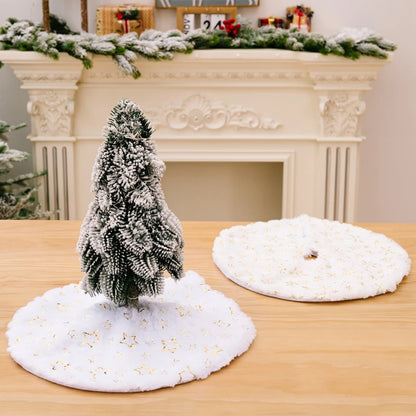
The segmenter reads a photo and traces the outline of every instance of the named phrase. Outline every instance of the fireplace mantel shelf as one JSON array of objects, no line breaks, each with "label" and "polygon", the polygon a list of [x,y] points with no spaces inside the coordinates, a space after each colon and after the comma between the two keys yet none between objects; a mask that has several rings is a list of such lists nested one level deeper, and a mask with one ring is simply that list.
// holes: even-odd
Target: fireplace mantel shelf
[{"label": "fireplace mantel shelf", "polygon": [[31,133],[29,138],[33,143],[36,169],[48,169],[46,185],[40,199],[43,207],[59,211],[59,219],[81,219],[91,198],[89,179],[92,165],[102,137],[102,128],[112,107],[122,98],[132,99],[140,105],[156,130],[154,135],[161,158],[166,161],[185,162],[224,162],[228,161],[283,162],[282,216],[287,217],[305,213],[323,218],[354,222],[358,179],[359,144],[364,139],[360,130],[360,118],[365,110],[364,91],[369,90],[379,71],[392,57],[386,60],[364,57],[354,61],[344,58],[313,53],[268,49],[212,49],[195,51],[189,55],[176,54],[173,60],[156,62],[139,58],[136,63],[142,75],[137,81],[122,73],[109,57],[93,56],[93,69],[85,70],[81,62],[65,54],[55,60],[35,52],[0,51],[0,61],[11,66],[24,89],[28,91],[28,111],[31,116]]}]

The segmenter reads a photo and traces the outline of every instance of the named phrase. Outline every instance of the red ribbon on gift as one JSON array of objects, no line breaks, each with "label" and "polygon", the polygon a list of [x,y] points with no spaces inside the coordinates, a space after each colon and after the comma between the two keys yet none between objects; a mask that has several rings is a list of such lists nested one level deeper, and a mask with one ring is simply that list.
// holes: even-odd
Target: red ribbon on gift
[{"label": "red ribbon on gift", "polygon": [[296,6],[295,13],[297,16],[298,14],[298,29],[302,28],[301,27],[301,17],[305,16],[305,14],[302,10],[297,7]]},{"label": "red ribbon on gift", "polygon": [[128,33],[129,31],[129,19],[124,19],[124,15],[119,11],[116,13],[116,17],[118,21],[122,23],[123,27],[124,33]]}]

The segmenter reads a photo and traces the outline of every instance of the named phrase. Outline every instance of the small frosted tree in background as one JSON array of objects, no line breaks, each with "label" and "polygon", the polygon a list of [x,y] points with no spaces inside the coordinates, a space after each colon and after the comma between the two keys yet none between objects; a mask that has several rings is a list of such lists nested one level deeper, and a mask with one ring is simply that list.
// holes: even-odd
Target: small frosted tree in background
[{"label": "small frosted tree in background", "polygon": [[25,174],[12,178],[9,177],[15,162],[21,162],[29,158],[29,154],[9,147],[7,133],[26,126],[22,124],[15,126],[10,126],[7,122],[0,120],[0,219],[36,219],[48,217],[51,213],[42,211],[36,199],[36,193],[39,185],[33,182],[37,178],[47,172]]},{"label": "small frosted tree in background", "polygon": [[93,172],[93,190],[95,197],[90,205],[82,226],[77,248],[81,258],[82,271],[86,272],[81,285],[90,295],[101,293],[117,305],[138,307],[138,297],[162,293],[165,269],[175,280],[183,277],[183,237],[179,219],[167,208],[160,182],[165,170],[165,164],[157,157],[155,144],[150,138],[152,131],[150,124],[136,104],[128,100],[123,100],[116,105],[112,111],[104,132],[105,140],[98,153]]}]

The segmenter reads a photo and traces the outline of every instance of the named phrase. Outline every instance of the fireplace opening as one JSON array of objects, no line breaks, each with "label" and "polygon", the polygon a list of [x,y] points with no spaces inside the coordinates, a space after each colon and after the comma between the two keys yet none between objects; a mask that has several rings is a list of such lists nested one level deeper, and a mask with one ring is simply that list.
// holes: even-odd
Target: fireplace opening
[{"label": "fireplace opening", "polygon": [[282,215],[283,163],[279,162],[166,162],[167,169],[162,181],[162,185],[169,208],[183,221],[266,221],[272,219],[280,219]]}]

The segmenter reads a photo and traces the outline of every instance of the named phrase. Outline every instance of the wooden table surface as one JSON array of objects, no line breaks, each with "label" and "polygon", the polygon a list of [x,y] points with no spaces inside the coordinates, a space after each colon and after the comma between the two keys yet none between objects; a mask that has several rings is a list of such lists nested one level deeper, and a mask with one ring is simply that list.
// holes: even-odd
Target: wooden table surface
[{"label": "wooden table surface", "polygon": [[[314,304],[285,301],[257,294],[240,287],[223,277],[212,261],[211,254],[213,241],[220,230],[234,224],[222,222],[183,222],[185,241],[185,267],[200,273],[211,287],[234,299],[252,319],[257,329],[257,337],[248,351],[225,368],[203,380],[154,391],[141,393],[112,394],[81,391],[54,384],[26,372],[9,357],[7,350],[6,327],[16,310],[47,290],[80,280],[82,276],[75,247],[80,227],[80,221],[0,221],[0,326],[0,416],[49,415],[235,415],[416,415],[416,277],[414,268],[394,293],[365,300]],[[416,224],[360,224],[366,228],[385,234],[403,246],[416,262]]]}]

